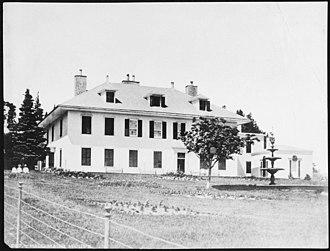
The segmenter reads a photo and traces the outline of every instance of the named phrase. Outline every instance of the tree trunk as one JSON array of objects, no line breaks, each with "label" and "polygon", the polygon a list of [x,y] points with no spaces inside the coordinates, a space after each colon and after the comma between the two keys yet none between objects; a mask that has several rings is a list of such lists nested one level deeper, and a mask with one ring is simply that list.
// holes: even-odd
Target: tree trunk
[{"label": "tree trunk", "polygon": [[209,189],[210,188],[211,176],[211,168],[209,165],[209,171],[208,178],[206,186],[206,189]]}]

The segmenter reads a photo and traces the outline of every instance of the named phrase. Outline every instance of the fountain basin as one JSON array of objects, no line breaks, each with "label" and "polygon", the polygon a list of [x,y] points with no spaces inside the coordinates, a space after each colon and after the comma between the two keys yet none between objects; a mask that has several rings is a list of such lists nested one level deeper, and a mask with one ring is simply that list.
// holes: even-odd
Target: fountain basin
[{"label": "fountain basin", "polygon": [[280,170],[284,170],[284,168],[260,168],[260,170],[265,170],[271,174],[275,174],[276,172]]},{"label": "fountain basin", "polygon": [[265,157],[265,159],[272,161],[274,161],[282,158],[278,157]]},{"label": "fountain basin", "polygon": [[269,173],[271,174],[270,181],[269,185],[275,185],[275,178],[274,174],[278,171],[280,170],[284,170],[284,168],[260,168],[260,170],[265,170]]}]

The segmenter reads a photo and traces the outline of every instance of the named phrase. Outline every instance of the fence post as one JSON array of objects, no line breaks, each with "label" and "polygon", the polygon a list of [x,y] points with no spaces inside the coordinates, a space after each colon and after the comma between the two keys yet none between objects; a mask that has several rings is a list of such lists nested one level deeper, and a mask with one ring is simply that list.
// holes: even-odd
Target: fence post
[{"label": "fence post", "polygon": [[106,205],[105,206],[105,212],[106,210],[105,217],[105,222],[104,239],[104,248],[110,248],[110,239],[109,241],[110,235],[110,216],[111,216],[110,211],[110,209],[111,211],[110,206]]},{"label": "fence post", "polygon": [[19,193],[18,202],[18,206],[17,223],[17,230],[16,234],[17,238],[16,239],[16,247],[19,248],[20,242],[20,234],[21,224],[20,220],[21,216],[21,207],[22,191],[22,187],[23,183],[22,182],[18,182]]}]

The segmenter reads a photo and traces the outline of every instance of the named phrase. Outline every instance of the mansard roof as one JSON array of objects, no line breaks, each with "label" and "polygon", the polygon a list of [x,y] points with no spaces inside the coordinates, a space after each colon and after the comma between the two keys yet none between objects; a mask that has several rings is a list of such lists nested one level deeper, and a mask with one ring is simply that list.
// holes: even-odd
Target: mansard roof
[{"label": "mansard roof", "polygon": [[[221,117],[230,120],[232,120],[239,124],[250,122],[249,120],[237,114],[220,107],[211,102],[211,111],[201,111],[195,106],[189,102],[192,97],[174,88],[153,87],[136,84],[114,83],[104,83],[92,89],[80,94],[65,102],[57,106],[56,109],[61,108],[64,110],[79,110],[102,111],[139,114],[144,115],[154,115],[184,118],[200,116],[210,116]],[[151,93],[162,93],[165,97],[165,102],[167,107],[151,107],[149,101],[144,98]],[[108,103],[98,94],[104,90],[116,90],[116,98],[122,103]],[[46,117],[45,120],[39,124],[42,126],[46,126],[50,121],[44,121],[48,119]]]}]

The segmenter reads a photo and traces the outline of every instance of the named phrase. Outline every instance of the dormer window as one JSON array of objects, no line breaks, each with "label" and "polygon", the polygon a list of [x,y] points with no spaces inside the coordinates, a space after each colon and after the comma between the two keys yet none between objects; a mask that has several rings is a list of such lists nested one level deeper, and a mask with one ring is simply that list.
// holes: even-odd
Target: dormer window
[{"label": "dormer window", "polygon": [[168,107],[165,104],[165,97],[161,95],[151,95],[150,98],[150,106],[153,107]]},{"label": "dormer window", "polygon": [[116,98],[115,97],[115,92],[118,90],[104,89],[103,89],[98,92],[98,93],[102,98],[102,99],[106,101],[104,102],[111,103],[121,103],[121,101]]},{"label": "dormer window", "polygon": [[200,110],[205,111],[211,111],[210,106],[210,101],[202,99],[201,100],[200,98],[199,103]]},{"label": "dormer window", "polygon": [[106,91],[106,102],[113,103],[115,102],[115,97],[114,99],[115,92],[113,91]]}]

